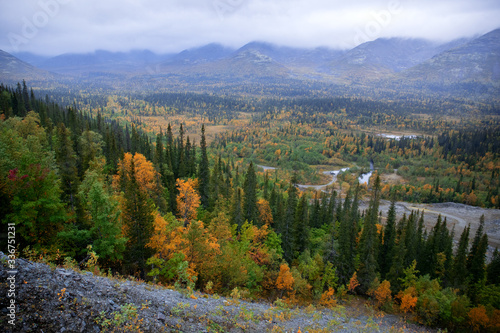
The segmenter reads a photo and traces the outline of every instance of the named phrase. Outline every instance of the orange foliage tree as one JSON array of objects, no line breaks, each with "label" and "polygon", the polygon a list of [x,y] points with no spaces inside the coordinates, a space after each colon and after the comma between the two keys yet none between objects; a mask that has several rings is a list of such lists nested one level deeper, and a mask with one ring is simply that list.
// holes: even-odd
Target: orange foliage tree
[{"label": "orange foliage tree", "polygon": [[154,229],[153,234],[147,246],[154,250],[155,250],[155,256],[162,259],[167,260],[171,259],[176,252],[178,252],[181,247],[184,229],[172,214],[167,215],[167,219],[162,216],[158,213],[156,213],[154,223]]},{"label": "orange foliage tree", "polygon": [[285,291],[291,291],[293,290],[294,280],[293,276],[288,265],[289,264],[283,263],[280,267],[280,271],[276,281],[276,285],[277,289],[281,291],[281,296],[283,295]]},{"label": "orange foliage tree", "polygon": [[489,323],[489,318],[486,311],[485,307],[482,305],[479,306],[471,309],[468,314],[469,320],[469,321],[474,332],[480,332],[481,328],[485,328],[488,327]]},{"label": "orange foliage tree", "polygon": [[334,296],[335,291],[334,290],[332,287],[328,287],[330,288],[322,294],[320,300],[319,304],[328,308],[333,307],[337,305],[337,302]]},{"label": "orange foliage tree", "polygon": [[163,196],[163,188],[161,184],[160,175],[156,170],[151,162],[147,160],[145,156],[139,153],[132,154],[130,153],[125,153],[123,159],[119,161],[117,175],[113,176],[113,188],[119,192],[126,192],[125,184],[131,180],[132,160],[134,165],[134,175],[138,185],[139,189],[142,192],[147,194],[149,198],[153,200],[156,206],[161,210],[166,207],[166,202]]},{"label": "orange foliage tree", "polygon": [[187,180],[177,179],[176,183],[179,193],[176,198],[178,214],[178,217],[184,220],[185,223],[191,220],[196,218],[197,213],[197,209],[200,205],[200,196],[195,189],[197,186],[197,180],[189,179]]},{"label": "orange foliage tree", "polygon": [[354,272],[351,278],[350,277],[349,285],[348,289],[351,293],[354,292],[355,288],[359,286],[359,282],[357,278],[357,272]]},{"label": "orange foliage tree", "polygon": [[417,290],[413,287],[409,287],[405,290],[399,292],[397,297],[399,298],[401,303],[400,306],[401,311],[405,313],[411,313],[415,309],[418,299],[416,291]]},{"label": "orange foliage tree", "polygon": [[[385,280],[381,283],[379,283],[377,287],[369,291],[368,294],[374,297],[375,297],[378,306],[380,307],[385,304],[391,301],[392,298],[391,293],[390,286],[390,282],[386,280]],[[374,280],[378,283],[378,279]]]}]

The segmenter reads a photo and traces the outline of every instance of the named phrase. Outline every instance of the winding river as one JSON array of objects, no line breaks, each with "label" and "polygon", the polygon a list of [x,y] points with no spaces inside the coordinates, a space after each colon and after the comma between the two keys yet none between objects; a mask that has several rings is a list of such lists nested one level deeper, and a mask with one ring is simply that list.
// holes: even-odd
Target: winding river
[{"label": "winding river", "polygon": [[[332,180],[329,183],[321,185],[313,185],[297,184],[298,189],[307,189],[311,188],[317,191],[320,190],[324,190],[328,186],[333,184],[337,181],[337,177],[339,173],[344,172],[351,168],[343,168],[339,170],[324,171],[323,174],[332,176]],[[371,171],[365,174],[361,174],[358,180],[360,184],[368,184],[370,178],[373,173],[374,167],[371,161],[370,166]],[[265,171],[278,169],[277,168],[268,166],[260,165],[256,165]]]}]

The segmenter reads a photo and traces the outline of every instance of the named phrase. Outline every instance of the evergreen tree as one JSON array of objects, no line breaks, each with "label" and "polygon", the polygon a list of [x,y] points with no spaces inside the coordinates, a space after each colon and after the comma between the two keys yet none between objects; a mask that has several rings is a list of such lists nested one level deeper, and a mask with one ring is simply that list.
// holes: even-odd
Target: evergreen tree
[{"label": "evergreen tree", "polygon": [[482,215],[480,219],[480,223],[479,227],[476,232],[469,254],[467,262],[467,269],[470,276],[470,283],[474,284],[484,279],[486,271],[485,266],[486,253],[488,245],[488,238],[484,231],[484,215]]},{"label": "evergreen tree", "polygon": [[487,267],[487,282],[490,284],[495,284],[500,285],[500,254],[498,250],[498,248],[496,248],[493,254],[493,256],[491,261]]},{"label": "evergreen tree", "polygon": [[488,248],[488,236],[484,232],[484,215],[481,215],[479,222],[479,226],[474,237],[467,261],[467,269],[470,275],[470,282],[475,283],[482,280],[485,274],[485,266],[486,252]]},{"label": "evergreen tree", "polygon": [[295,211],[297,206],[298,196],[297,192],[297,188],[295,187],[296,179],[295,175],[294,175],[287,191],[288,196],[285,209],[284,216],[282,222],[281,232],[283,249],[284,253],[284,259],[290,263],[293,258],[293,241],[293,224],[295,217]]},{"label": "evergreen tree", "polygon": [[177,168],[174,170],[175,176],[176,179],[181,178],[186,176],[186,162],[185,158],[184,139],[184,130],[182,124],[180,126],[179,135],[177,139],[177,145],[176,149],[177,155],[176,164]]},{"label": "evergreen tree", "polygon": [[309,223],[310,227],[315,228],[320,228],[322,223],[321,222],[320,218],[321,208],[321,201],[319,197],[320,196],[320,192],[316,192],[311,211]]},{"label": "evergreen tree", "polygon": [[146,260],[152,255],[151,250],[145,245],[150,241],[153,231],[154,216],[153,215],[154,208],[152,202],[144,192],[140,190],[135,171],[134,159],[132,157],[129,175],[123,175],[122,180],[126,189],[124,196],[125,200],[123,214],[123,221],[125,225],[125,235],[128,240],[127,245],[127,249],[125,255],[125,260],[128,265],[130,272],[141,271],[141,278],[144,278]]},{"label": "evergreen tree", "polygon": [[376,225],[378,221],[378,215],[380,199],[380,178],[377,174],[368,210],[366,215],[359,245],[360,265],[358,272],[358,278],[360,285],[360,289],[363,293],[367,292],[371,282],[375,280],[377,269],[377,257],[378,251],[377,247],[378,243],[377,238],[377,230]]},{"label": "evergreen tree", "polygon": [[452,286],[460,289],[464,289],[466,281],[468,275],[467,270],[467,262],[469,239],[470,229],[470,225],[464,229],[461,235],[456,253],[454,258],[451,275],[451,282]]},{"label": "evergreen tree", "polygon": [[134,124],[132,124],[131,144],[131,150],[130,152],[134,155],[135,153],[140,151],[140,137],[136,129]]},{"label": "evergreen tree", "polygon": [[[349,190],[344,201],[344,208],[342,211],[341,217],[339,221],[338,242],[338,255],[336,260],[336,264],[339,278],[342,283],[347,283],[356,269],[353,264],[355,262],[356,250],[356,237],[358,220],[353,215],[351,209],[351,191]],[[332,233],[331,237],[333,240],[334,236]],[[338,207],[342,206],[339,203]]]},{"label": "evergreen tree", "polygon": [[404,265],[406,267],[410,266],[413,261],[417,259],[417,248],[418,244],[417,235],[417,221],[416,223],[417,216],[417,212],[412,211],[406,222],[405,229],[405,244],[406,252],[405,256]]},{"label": "evergreen tree", "polygon": [[400,278],[402,277],[404,269],[405,269],[404,262],[406,255],[405,239],[406,237],[404,228],[398,236],[394,247],[393,256],[391,259],[391,266],[388,273],[386,274],[386,278],[391,284],[391,288],[395,292],[401,290],[401,283]]},{"label": "evergreen tree", "polygon": [[71,211],[76,212],[77,210],[78,201],[76,195],[79,182],[77,166],[77,157],[73,149],[73,144],[70,137],[70,131],[61,123],[57,126],[56,135],[56,142],[55,146],[56,160],[58,165],[60,178],[61,178],[61,188],[63,192],[62,200],[70,205]]},{"label": "evergreen tree", "polygon": [[254,223],[258,221],[257,196],[257,180],[255,170],[252,162],[250,162],[245,178],[243,186],[244,196],[243,209],[244,219],[250,222],[254,222]]},{"label": "evergreen tree", "polygon": [[206,126],[202,125],[201,132],[201,141],[200,145],[201,151],[201,157],[198,168],[199,190],[200,198],[202,207],[208,210],[209,204],[209,197],[210,175],[209,164],[207,150],[205,134],[205,127]]},{"label": "evergreen tree", "polygon": [[309,233],[308,218],[308,206],[305,193],[301,198],[296,209],[294,222],[293,227],[293,241],[294,243],[293,250],[296,258],[307,248],[308,244]]},{"label": "evergreen tree", "polygon": [[394,250],[396,243],[396,218],[395,201],[394,195],[388,212],[387,221],[384,229],[383,238],[383,243],[381,246],[379,256],[379,264],[381,277],[384,278],[389,271],[392,265],[392,260],[395,254]]},{"label": "evergreen tree", "polygon": [[243,224],[245,220],[244,219],[242,205],[242,191],[239,187],[234,191],[234,195],[232,201],[232,207],[231,211],[232,223],[238,226],[238,230],[241,230],[240,229]]}]

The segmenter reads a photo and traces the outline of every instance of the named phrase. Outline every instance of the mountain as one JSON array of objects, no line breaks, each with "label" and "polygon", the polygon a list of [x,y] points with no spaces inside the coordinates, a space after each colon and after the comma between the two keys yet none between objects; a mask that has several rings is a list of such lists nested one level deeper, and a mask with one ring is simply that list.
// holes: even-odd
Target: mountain
[{"label": "mountain", "polygon": [[174,75],[181,77],[190,82],[200,83],[201,82],[212,83],[217,82],[219,83],[224,82],[229,83],[242,80],[256,82],[260,81],[279,80],[288,77],[290,70],[283,65],[266,55],[254,50],[245,50],[232,53],[228,56],[214,61],[199,61],[190,65],[174,66],[173,63],[168,61],[157,68],[157,73],[165,75]]},{"label": "mountain", "polygon": [[[1,61],[3,82],[11,76],[16,80],[50,78],[48,71],[72,77],[72,84],[84,86],[100,86],[111,89],[129,90],[160,89],[184,89],[210,90],[216,85],[218,90],[243,84],[279,83],[296,85],[297,90],[318,89],[337,84],[352,90],[363,89],[397,92],[408,89],[427,93],[441,90],[465,96],[473,83],[475,89],[482,89],[491,95],[491,89],[498,88],[500,79],[500,29],[472,39],[459,39],[444,44],[421,39],[382,38],[362,44],[350,50],[337,50],[326,48],[296,48],[261,42],[251,42],[236,50],[214,43],[173,54],[159,55],[147,50],[124,52],[97,51],[85,54],[65,54],[47,59],[31,54],[18,54],[24,59],[39,65],[35,67],[4,52]],[[262,91],[261,87],[253,91]],[[446,88],[440,88],[444,83]]]},{"label": "mountain", "polygon": [[165,67],[186,66],[190,66],[210,62],[216,61],[227,57],[231,55],[234,51],[234,49],[228,48],[216,43],[212,43],[201,47],[185,50],[177,54],[167,58],[165,61],[159,65]]},{"label": "mountain", "polygon": [[350,82],[357,80],[377,80],[405,70],[421,63],[431,58],[436,55],[453,47],[462,41],[453,42],[442,44],[422,39],[386,38],[380,38],[373,41],[364,43],[348,51],[339,58],[332,61],[324,70],[334,76],[335,80],[347,80]]},{"label": "mountain", "polygon": [[77,75],[85,73],[94,72],[125,73],[144,71],[147,66],[158,62],[169,55],[158,55],[148,50],[136,50],[128,52],[112,52],[101,50],[85,54],[63,54],[46,60],[39,65],[40,68],[62,74]]},{"label": "mountain", "polygon": [[51,58],[50,56],[45,56],[36,54],[29,52],[20,52],[16,53],[12,53],[12,55],[21,60],[27,63],[36,67],[38,67],[42,64],[47,60]]},{"label": "mountain", "polygon": [[282,46],[278,46],[270,43],[260,42],[251,42],[240,48],[237,52],[252,51],[265,55],[287,67],[296,71],[302,71],[306,70],[313,71],[318,71],[319,69],[335,59],[339,58],[345,51],[321,47],[311,49],[305,48],[297,48]]},{"label": "mountain", "polygon": [[471,82],[492,83],[498,86],[500,83],[500,28],[477,38],[438,54],[431,58],[401,73],[398,77],[399,80],[419,81],[430,83],[462,83]]},{"label": "mountain", "polygon": [[0,50],[0,78],[1,82],[9,84],[15,84],[22,81],[23,79],[31,82],[38,81],[54,80],[58,77],[53,74],[29,64],[6,52]]}]

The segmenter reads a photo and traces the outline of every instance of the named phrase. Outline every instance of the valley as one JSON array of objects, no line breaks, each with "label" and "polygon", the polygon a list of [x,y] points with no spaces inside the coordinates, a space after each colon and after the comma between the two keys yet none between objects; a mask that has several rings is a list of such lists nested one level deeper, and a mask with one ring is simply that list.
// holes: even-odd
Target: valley
[{"label": "valley", "polygon": [[[1,226],[16,227],[15,241],[28,285],[21,288],[27,294],[37,274],[44,277],[44,289],[64,288],[50,294],[52,311],[59,309],[67,317],[84,308],[86,319],[71,327],[92,327],[93,331],[131,328],[136,323],[147,331],[162,326],[175,329],[227,331],[249,330],[278,332],[306,324],[314,331],[379,329],[393,331],[446,329],[452,331],[498,331],[500,320],[500,156],[500,28],[478,36],[443,42],[414,38],[380,38],[346,49],[292,47],[254,41],[237,48],[214,43],[174,53],[157,54],[148,50],[120,52],[102,50],[46,56],[23,52],[11,54],[0,50],[0,174]],[[102,311],[97,318],[87,305],[80,282],[95,285],[97,279],[110,287],[90,296],[93,309]],[[43,310],[37,307],[42,290],[33,302],[23,299],[29,324],[50,325],[39,319]],[[138,310],[153,326],[144,328],[137,317]],[[81,297],[69,306],[70,286]],[[310,308],[308,316],[284,317]],[[7,245],[7,234],[1,231],[0,238]],[[375,314],[381,318],[366,318],[365,313]],[[57,324],[66,328],[66,318]],[[316,319],[325,314],[329,321]],[[220,306],[220,313],[209,310]]]}]

